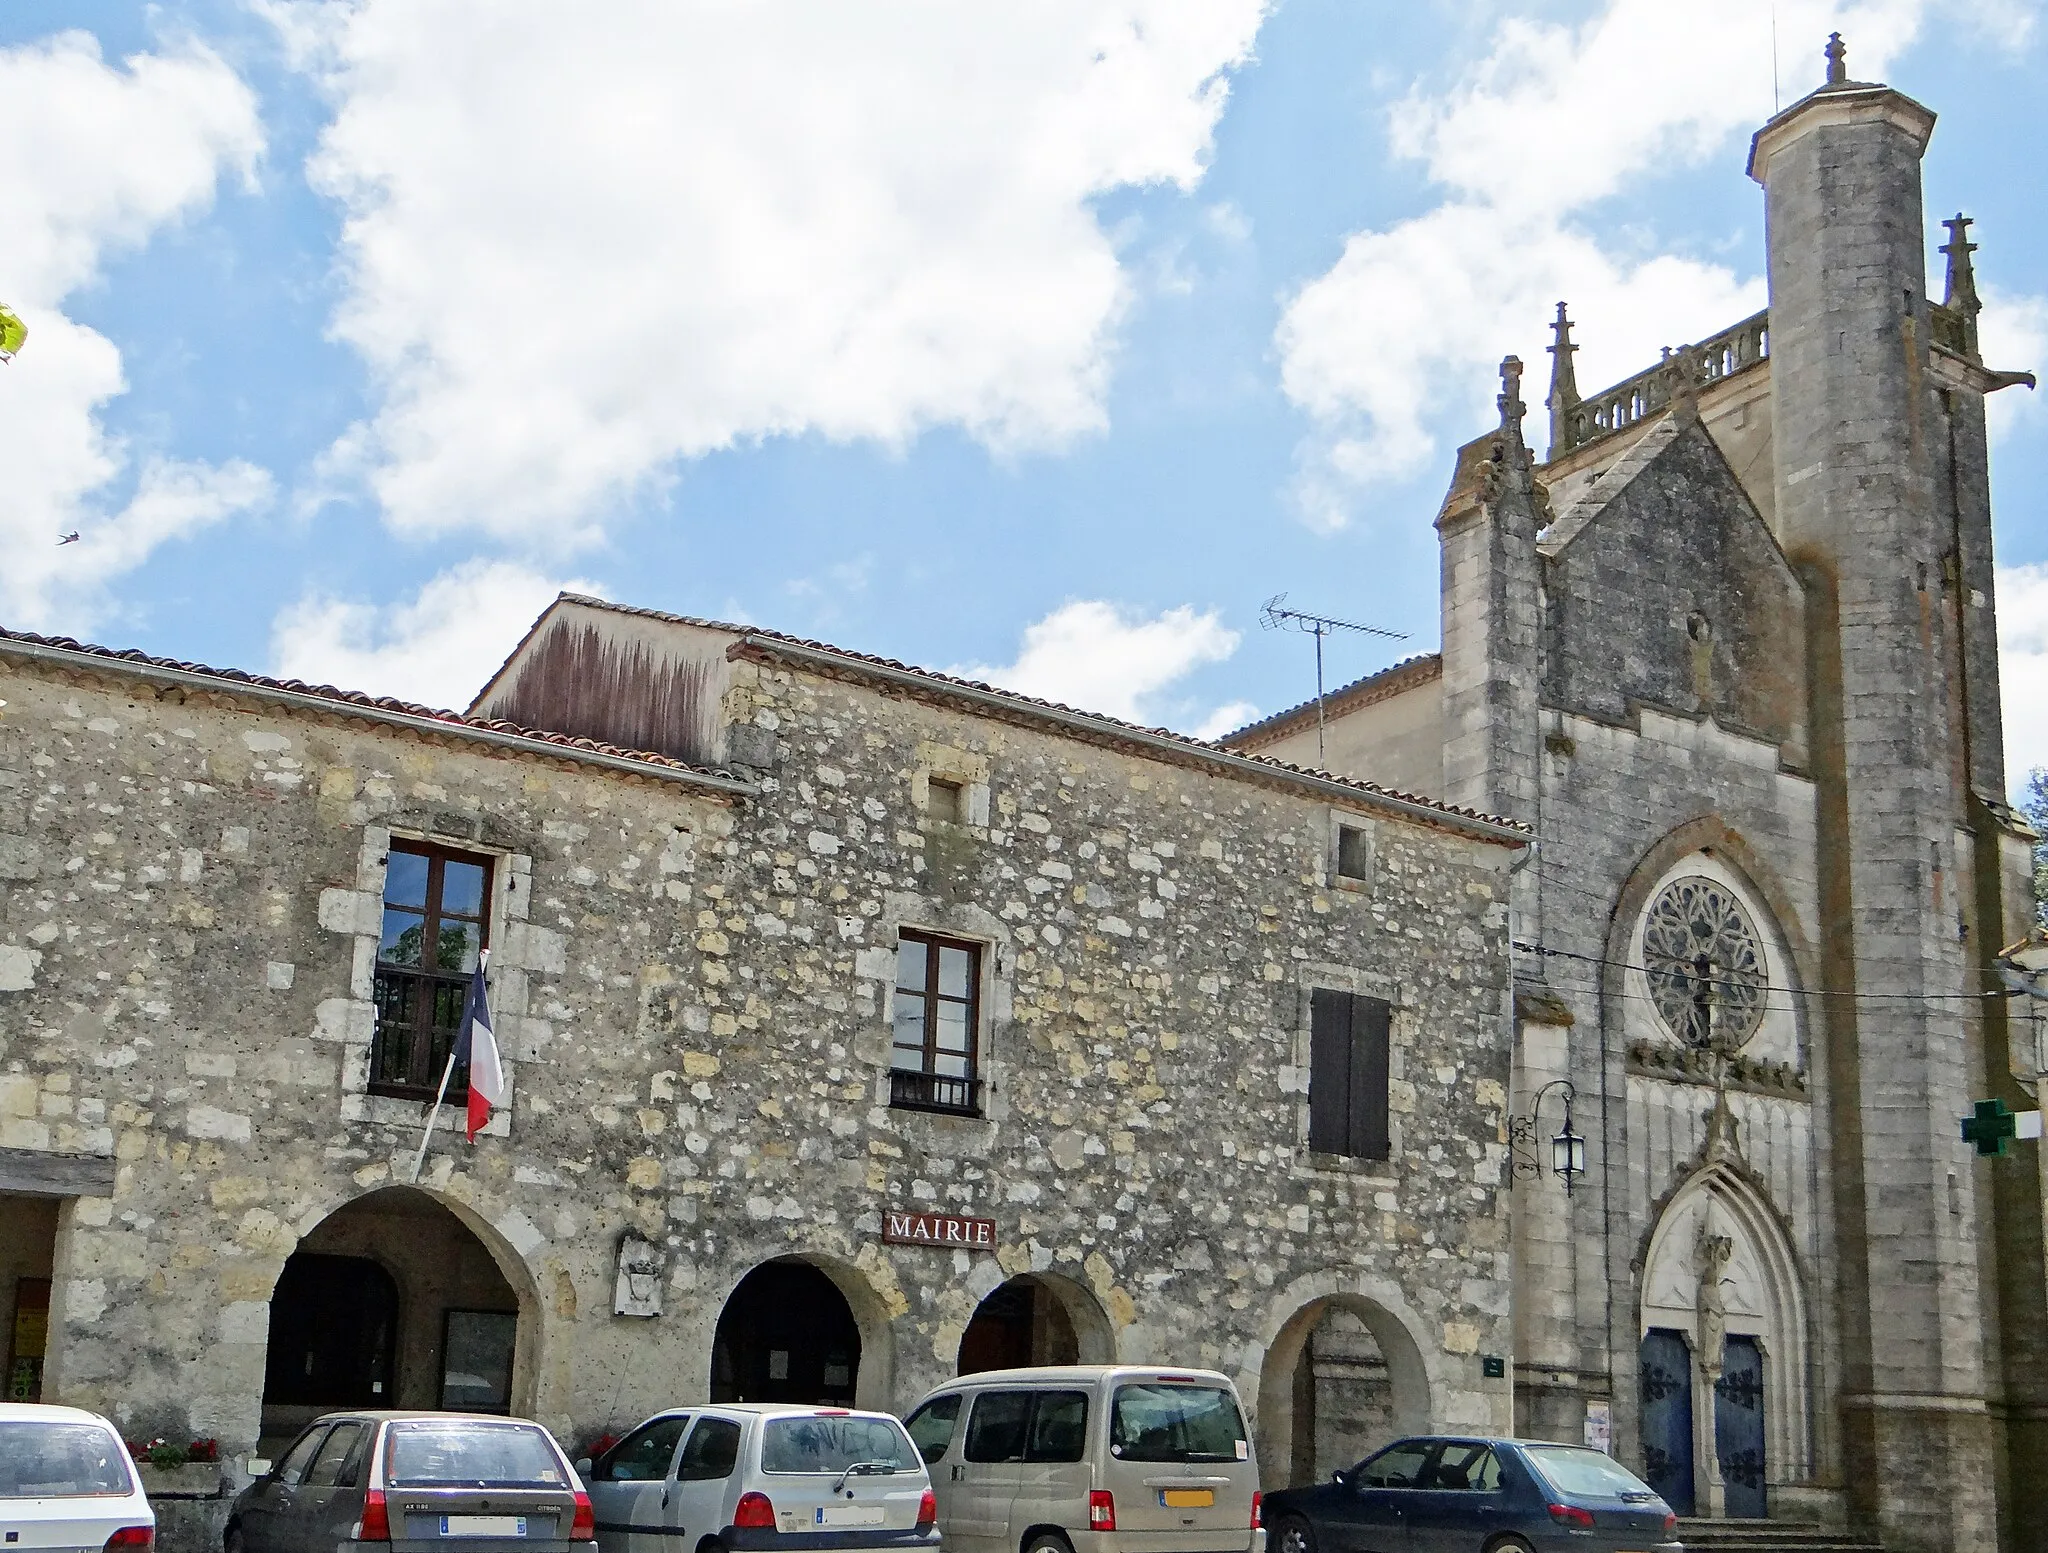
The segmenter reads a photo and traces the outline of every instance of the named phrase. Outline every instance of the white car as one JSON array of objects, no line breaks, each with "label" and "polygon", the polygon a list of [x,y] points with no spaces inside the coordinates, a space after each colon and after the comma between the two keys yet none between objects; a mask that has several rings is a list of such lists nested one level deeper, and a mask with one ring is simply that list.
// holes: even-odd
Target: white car
[{"label": "white car", "polygon": [[0,1534],[4,1534],[4,1553],[50,1550],[80,1553],[146,1553],[154,1543],[155,1519],[120,1434],[107,1420],[89,1411],[50,1405],[0,1402]]},{"label": "white car", "polygon": [[649,1419],[596,1460],[577,1463],[595,1508],[596,1533],[601,1553],[763,1553],[767,1550],[890,1550],[894,1553],[939,1553],[936,1502],[924,1463],[899,1422],[888,1414],[813,1406],[714,1404],[671,1410]]}]

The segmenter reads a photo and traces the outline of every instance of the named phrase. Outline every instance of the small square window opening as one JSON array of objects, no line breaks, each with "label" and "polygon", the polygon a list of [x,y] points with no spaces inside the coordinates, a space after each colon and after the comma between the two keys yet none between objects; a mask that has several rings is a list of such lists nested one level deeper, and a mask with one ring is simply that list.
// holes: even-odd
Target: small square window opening
[{"label": "small square window opening", "polygon": [[1340,877],[1357,881],[1368,881],[1371,876],[1371,840],[1368,832],[1359,827],[1340,825],[1338,829],[1337,872]]},{"label": "small square window opening", "polygon": [[[371,1057],[370,1092],[407,1098],[432,1099],[455,1038],[471,977],[488,942],[492,860],[420,842],[394,841],[387,860],[382,929],[374,981],[376,1024]],[[459,1099],[467,1093],[467,1073],[459,1068],[450,1078],[449,1099]]]},{"label": "small square window opening", "polygon": [[967,819],[966,791],[963,784],[953,780],[933,777],[928,780],[927,812],[931,820],[962,825]]},{"label": "small square window opening", "polygon": [[900,935],[892,1034],[891,1105],[901,1108],[979,1116],[978,1038],[980,946],[907,930]]}]

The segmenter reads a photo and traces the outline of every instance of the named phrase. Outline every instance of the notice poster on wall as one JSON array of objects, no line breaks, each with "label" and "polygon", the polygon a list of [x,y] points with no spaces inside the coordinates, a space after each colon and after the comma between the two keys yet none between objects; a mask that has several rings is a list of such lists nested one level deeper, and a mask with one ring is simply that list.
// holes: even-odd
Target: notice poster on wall
[{"label": "notice poster on wall", "polygon": [[1584,1425],[1584,1442],[1586,1446],[1611,1455],[1612,1423],[1611,1403],[1604,1401],[1589,1401],[1586,1406],[1586,1413]]}]

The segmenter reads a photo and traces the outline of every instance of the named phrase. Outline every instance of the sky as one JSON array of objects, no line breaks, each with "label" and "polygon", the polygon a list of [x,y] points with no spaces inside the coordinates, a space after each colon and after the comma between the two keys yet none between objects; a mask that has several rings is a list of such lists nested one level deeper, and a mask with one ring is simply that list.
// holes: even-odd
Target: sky
[{"label": "sky", "polygon": [[[29,323],[29,343],[0,373],[0,625],[460,707],[559,588],[787,631],[1206,737],[1314,695],[1313,643],[1260,625],[1265,600],[1377,627],[1328,640],[1331,685],[1438,644],[1435,514],[1456,447],[1491,424],[1501,356],[1532,362],[1525,398],[1541,406],[1552,307],[1571,303],[1585,390],[1618,380],[1763,306],[1762,193],[1743,173],[1753,128],[1821,81],[1827,32],[1845,33],[1852,77],[1890,81],[1940,114],[1926,162],[1930,251],[1955,210],[1973,216],[1988,365],[2048,368],[2048,213],[2036,151],[2044,0],[1041,0],[989,7],[916,0],[627,0],[565,13],[532,0],[12,0],[0,10],[0,297]],[[2019,387],[1991,401],[2009,761],[2047,765],[2048,406]]]}]

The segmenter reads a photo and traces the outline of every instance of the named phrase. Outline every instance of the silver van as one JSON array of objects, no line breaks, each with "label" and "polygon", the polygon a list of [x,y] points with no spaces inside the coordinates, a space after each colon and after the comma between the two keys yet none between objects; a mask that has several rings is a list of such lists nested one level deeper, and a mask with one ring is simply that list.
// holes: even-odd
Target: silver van
[{"label": "silver van", "polygon": [[936,1505],[926,1469],[899,1422],[889,1414],[810,1406],[718,1404],[669,1410],[646,1420],[596,1459],[577,1463],[593,1505],[597,1540],[602,1553],[729,1553],[783,1548],[813,1550],[895,1549],[937,1553]]},{"label": "silver van", "polygon": [[1215,1372],[1128,1366],[1071,1366],[983,1372],[936,1388],[908,1417],[905,1425],[928,1466],[937,1500],[938,1526],[951,1553],[1263,1553],[1258,1470],[1241,1403],[1229,1378]]}]

